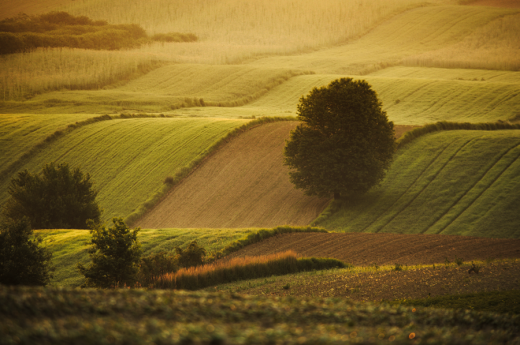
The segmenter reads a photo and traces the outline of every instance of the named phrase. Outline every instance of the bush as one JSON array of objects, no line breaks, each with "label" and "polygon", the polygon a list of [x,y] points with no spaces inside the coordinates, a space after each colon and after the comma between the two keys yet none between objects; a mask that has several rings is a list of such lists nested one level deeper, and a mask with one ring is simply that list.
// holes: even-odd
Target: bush
[{"label": "bush", "polygon": [[43,168],[40,175],[33,175],[26,170],[18,173],[18,177],[11,180],[8,191],[11,197],[4,206],[4,215],[8,218],[15,220],[25,217],[29,219],[32,228],[39,229],[73,228],[81,229],[86,227],[86,221],[90,219],[96,222],[100,221],[101,212],[95,200],[97,192],[92,189],[93,184],[90,180],[90,174],[85,175],[77,168],[71,170],[67,164],[60,164],[50,163]]},{"label": "bush", "polygon": [[192,241],[185,250],[184,250],[179,247],[175,248],[177,255],[176,257],[179,265],[184,268],[194,267],[202,265],[204,262],[204,258],[206,254],[206,250],[202,247],[199,247],[196,241]]},{"label": "bush", "polygon": [[141,262],[137,279],[140,285],[144,287],[150,287],[157,278],[165,274],[170,273],[174,273],[179,269],[179,264],[176,256],[165,252],[161,252],[154,254],[150,255],[141,259]]},{"label": "bush", "polygon": [[0,225],[0,284],[9,285],[40,285],[44,286],[49,283],[54,269],[51,265],[52,254],[45,248],[40,246],[42,239],[39,237],[34,238],[33,233],[28,220],[26,218],[16,221],[5,222]]},{"label": "bush", "polygon": [[77,267],[80,272],[87,279],[81,287],[88,287],[111,288],[125,286],[134,286],[137,280],[137,276],[141,257],[141,251],[140,244],[137,240],[138,228],[131,231],[126,225],[121,218],[113,218],[113,227],[107,229],[103,226],[95,225],[91,231],[92,239],[88,244],[93,246],[87,250],[92,261],[88,268],[79,263]]}]

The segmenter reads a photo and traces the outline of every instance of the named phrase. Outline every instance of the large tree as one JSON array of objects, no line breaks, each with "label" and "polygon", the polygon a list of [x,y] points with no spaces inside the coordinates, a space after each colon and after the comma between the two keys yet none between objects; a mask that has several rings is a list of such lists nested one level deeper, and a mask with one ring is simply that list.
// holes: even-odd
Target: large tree
[{"label": "large tree", "polygon": [[304,190],[305,194],[327,197],[334,195],[334,199],[364,193],[382,180],[391,162],[395,147],[393,123],[389,122],[376,93],[366,81],[343,78],[331,82],[327,87],[315,88],[307,95],[301,98],[297,107],[298,119],[302,122],[291,134],[284,151],[284,164],[290,167],[290,181],[298,188]]},{"label": "large tree", "polygon": [[95,222],[100,222],[101,211],[95,200],[97,192],[93,190],[93,185],[89,174],[84,175],[78,168],[70,169],[68,164],[60,164],[50,163],[43,168],[40,175],[31,173],[26,170],[19,173],[17,177],[12,179],[8,191],[11,197],[4,206],[4,215],[8,218],[15,220],[25,217],[29,219],[32,228],[36,229],[63,228],[71,228],[82,229],[86,228],[86,222],[89,218]]}]

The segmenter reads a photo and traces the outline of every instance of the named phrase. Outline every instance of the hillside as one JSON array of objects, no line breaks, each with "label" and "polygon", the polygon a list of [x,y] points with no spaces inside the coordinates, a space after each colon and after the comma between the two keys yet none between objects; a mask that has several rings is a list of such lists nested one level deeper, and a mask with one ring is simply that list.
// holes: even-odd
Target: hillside
[{"label": "hillside", "polygon": [[283,224],[292,225],[306,225],[316,218],[325,207],[329,199],[305,196],[301,191],[294,189],[288,178],[287,168],[283,166],[283,148],[291,130],[296,126],[298,122],[276,122],[251,129],[230,142],[205,162],[139,221],[134,224],[143,228],[188,227],[199,228],[203,227],[212,228],[272,227]]},{"label": "hillside", "polygon": [[[159,118],[149,118],[111,119],[83,126],[47,145],[35,155],[21,163],[19,170],[27,169],[31,172],[38,173],[47,162],[65,162],[91,175],[94,182],[94,188],[99,192],[96,200],[104,211],[103,219],[108,220],[114,217],[127,217],[156,193],[162,189],[166,177],[172,176],[195,160],[204,156],[209,148],[230,131],[247,122],[247,120]],[[19,149],[3,153],[2,164],[14,160],[37,143],[45,139],[45,124],[59,125],[66,122],[65,118],[54,119],[45,117],[45,121],[37,116],[32,116],[34,125],[41,123],[32,134],[24,117],[12,116],[11,134],[6,135],[8,139],[12,138],[14,143],[25,140],[25,133],[29,134],[28,138],[34,137],[30,146],[26,144]],[[6,201],[8,197],[7,190],[10,178],[0,180],[0,204]]]},{"label": "hillside", "polygon": [[442,234],[452,234],[487,237],[520,238],[518,206],[520,202],[518,194],[520,169],[520,131],[465,131],[460,130],[434,133],[419,138],[398,151],[393,163],[380,187],[375,189],[358,199],[335,206],[337,211],[318,225],[337,231],[381,233]]},{"label": "hillside", "polygon": [[302,257],[329,257],[338,259],[356,266],[382,265],[393,265],[397,263],[410,266],[444,263],[446,259],[453,263],[458,257],[466,262],[489,259],[520,258],[520,239],[495,239],[466,236],[391,234],[342,233],[293,233],[275,236],[258,243],[247,246],[229,255],[225,259],[237,257],[265,255],[292,250]]}]

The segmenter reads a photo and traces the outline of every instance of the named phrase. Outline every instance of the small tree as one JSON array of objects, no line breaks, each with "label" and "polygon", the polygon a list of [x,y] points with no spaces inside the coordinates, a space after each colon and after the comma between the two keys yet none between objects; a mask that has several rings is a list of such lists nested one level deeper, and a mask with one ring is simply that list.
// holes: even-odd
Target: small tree
[{"label": "small tree", "polygon": [[76,266],[81,274],[85,276],[86,280],[82,287],[91,287],[108,288],[122,286],[133,286],[137,280],[137,276],[141,255],[141,251],[140,244],[137,239],[137,235],[140,228],[137,228],[131,231],[126,225],[122,218],[113,218],[114,225],[110,229],[100,225],[94,226],[91,232],[92,237],[89,243],[92,247],[88,249],[89,255],[92,261],[90,265],[86,267],[80,263]]},{"label": "small tree", "polygon": [[302,97],[297,107],[299,120],[303,122],[291,134],[284,151],[284,163],[291,169],[289,173],[291,182],[308,195],[315,195],[326,197],[333,195],[336,200],[342,195],[347,196],[364,193],[382,180],[391,162],[395,147],[393,123],[389,121],[376,94],[366,81],[354,81],[350,78],[343,78],[332,82],[327,87],[315,88],[306,97]]},{"label": "small tree", "polygon": [[24,218],[20,220],[5,222],[0,225],[0,284],[9,285],[39,285],[44,286],[49,283],[54,269],[51,265],[52,254],[48,249],[41,246],[42,237],[34,237],[28,220]]},{"label": "small tree", "polygon": [[176,254],[177,252],[176,258],[180,266],[186,268],[202,265],[204,262],[204,256],[206,255],[206,251],[203,247],[199,247],[196,241],[192,241],[185,250],[178,247],[175,248]]},{"label": "small tree", "polygon": [[25,217],[29,219],[32,228],[40,229],[61,228],[85,228],[87,219],[91,219],[96,222],[100,221],[101,212],[95,200],[97,193],[92,188],[89,174],[85,175],[77,168],[71,170],[67,164],[60,164],[50,163],[43,168],[40,175],[33,175],[26,170],[18,174],[18,178],[12,178],[8,191],[11,197],[4,206],[4,215],[8,218],[15,220]]}]

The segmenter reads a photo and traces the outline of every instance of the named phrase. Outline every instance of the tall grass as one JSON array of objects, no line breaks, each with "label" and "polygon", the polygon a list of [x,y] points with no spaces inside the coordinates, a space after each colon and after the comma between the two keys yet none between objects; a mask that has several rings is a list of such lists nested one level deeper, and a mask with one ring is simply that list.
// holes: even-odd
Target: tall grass
[{"label": "tall grass", "polygon": [[520,70],[520,14],[516,14],[497,19],[482,27],[476,30],[461,42],[454,45],[418,55],[409,57],[403,60],[404,64],[410,66],[419,66],[449,68],[463,68],[486,69],[509,70],[516,71]]},{"label": "tall grass", "polygon": [[17,100],[22,100],[33,95],[49,91],[64,89],[100,89],[110,84],[137,76],[148,72],[160,65],[152,55],[141,54],[136,51],[97,51],[80,49],[58,48],[51,49],[39,48],[34,52],[27,54],[22,53],[4,56],[0,56],[0,100],[6,101]]},{"label": "tall grass", "polygon": [[293,251],[286,251],[286,252],[263,256],[236,258],[207,265],[185,269],[184,268],[174,273],[169,273],[157,278],[153,284],[154,288],[195,290],[215,285],[227,283],[235,281],[287,274],[316,269],[337,268],[341,268],[346,267],[344,263],[335,259],[321,259],[311,258],[297,259],[297,254]]}]

